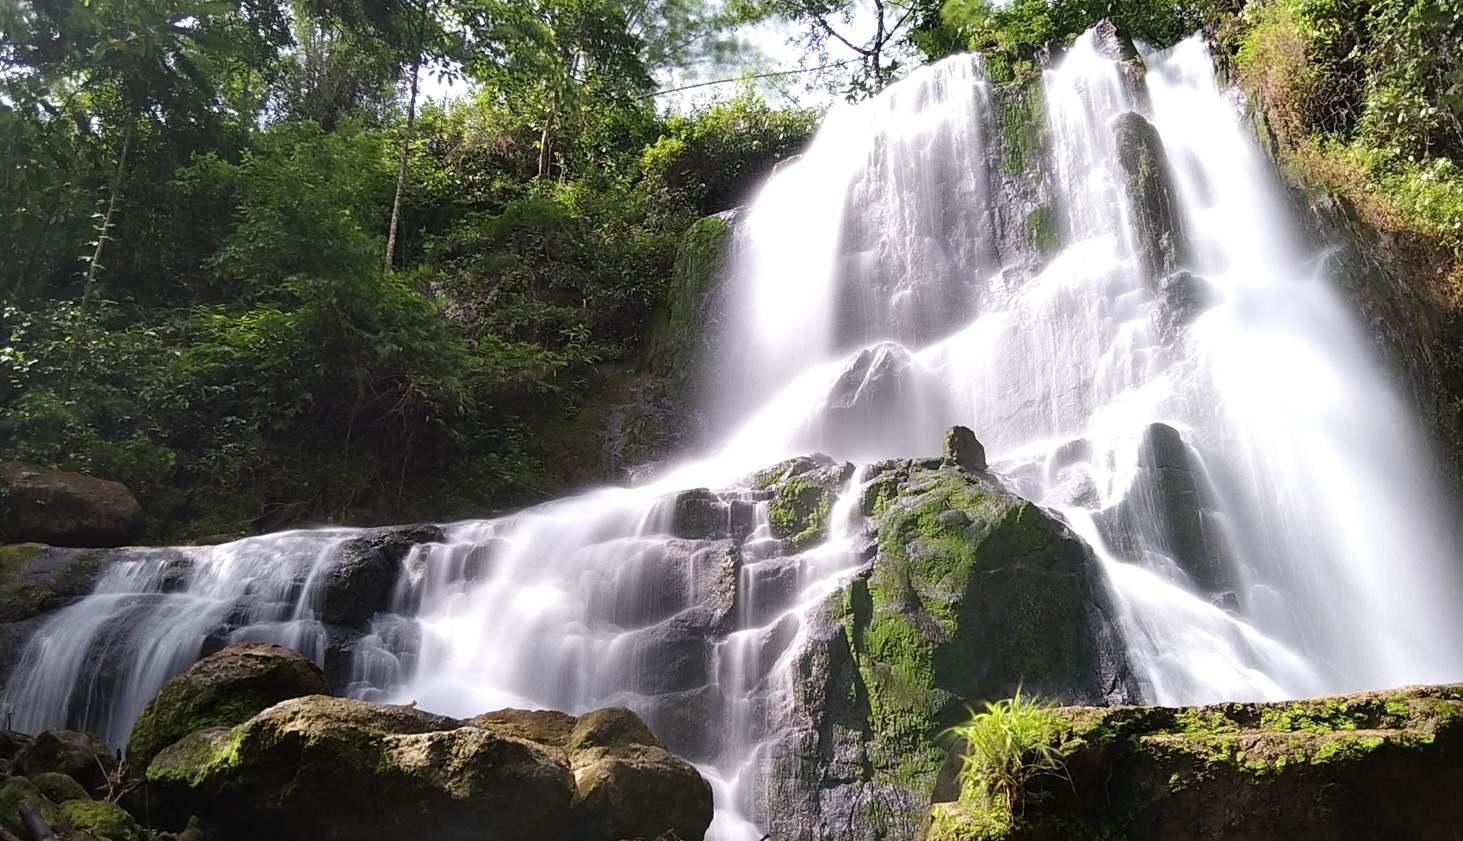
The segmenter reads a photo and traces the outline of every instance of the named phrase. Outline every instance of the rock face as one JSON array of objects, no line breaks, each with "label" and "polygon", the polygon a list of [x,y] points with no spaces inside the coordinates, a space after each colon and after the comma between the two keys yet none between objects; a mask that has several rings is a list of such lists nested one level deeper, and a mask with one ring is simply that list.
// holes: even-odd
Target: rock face
[{"label": "rock face", "polygon": [[1280,703],[1230,704],[1192,708],[1063,708],[1066,779],[1046,777],[1033,782],[1019,817],[967,797],[934,805],[927,840],[1006,839],[1036,841],[1082,838],[1122,838],[1134,841],[1184,838],[1196,841],[1280,841],[1303,838],[1367,841],[1384,838],[1450,841],[1463,823],[1463,801],[1456,794],[1463,772],[1463,686],[1410,688]]},{"label": "rock face", "polygon": [[1214,501],[1215,493],[1200,460],[1176,428],[1156,422],[1145,429],[1141,440],[1134,484],[1119,503],[1095,518],[1109,542],[1130,557],[1167,557],[1179,571],[1217,602],[1234,590],[1233,572]]},{"label": "rock face", "polygon": [[977,472],[987,470],[987,465],[984,447],[968,427],[956,426],[948,430],[944,438],[943,453],[944,460],[969,471]]},{"label": "rock face", "polygon": [[718,356],[713,353],[722,336],[721,314],[729,311],[725,304],[725,274],[730,261],[738,212],[734,210],[701,219],[684,234],[677,256],[666,309],[658,315],[650,336],[647,357],[651,374],[657,379],[655,393],[642,395],[643,404],[635,414],[641,421],[641,437],[657,438],[655,442],[626,440],[626,447],[662,454],[697,441],[706,433],[707,419],[700,416],[700,384],[717,375]]},{"label": "rock face", "polygon": [[357,841],[400,838],[615,841],[629,837],[655,838],[670,833],[689,841],[702,838],[712,816],[711,787],[692,767],[670,754],[632,712],[606,709],[574,719],[561,713],[499,712],[463,722],[408,708],[319,696],[283,701],[233,728],[203,728],[161,752],[146,770],[155,807],[177,817],[192,813],[218,824],[225,838],[335,839]]},{"label": "rock face", "polygon": [[120,483],[74,473],[61,472],[19,462],[0,462],[0,543],[38,542],[57,546],[89,548],[121,546],[137,542],[145,531],[144,512],[132,493]]},{"label": "rock face", "polygon": [[940,459],[878,463],[871,467],[862,507],[871,520],[868,547],[873,561],[811,621],[807,646],[798,656],[795,721],[807,721],[772,748],[772,790],[764,793],[773,838],[819,838],[805,816],[817,813],[824,827],[847,839],[912,837],[943,756],[933,745],[935,735],[964,716],[964,702],[1008,696],[1020,685],[1055,697],[1092,702],[1126,699],[1130,691],[1118,644],[1102,615],[1106,606],[1096,567],[1084,545],[1056,520],[982,476]]},{"label": "rock face", "polygon": [[1124,182],[1132,213],[1136,253],[1140,266],[1153,282],[1178,270],[1186,257],[1188,249],[1181,210],[1173,193],[1172,178],[1161,138],[1154,126],[1136,112],[1125,112],[1112,121],[1118,162],[1124,175]]},{"label": "rock face", "polygon": [[391,591],[402,561],[415,545],[443,541],[443,534],[439,526],[419,525],[402,528],[383,529],[373,534],[349,541],[339,549],[329,570],[325,572],[317,600],[321,620],[329,624],[358,629],[364,628],[378,611],[386,609]]},{"label": "rock face", "polygon": [[136,768],[143,771],[163,749],[198,730],[213,727],[233,727],[281,701],[304,696],[330,693],[323,672],[306,657],[282,646],[254,643],[232,645],[203,659],[165,683],[140,714],[127,743],[127,761]]}]

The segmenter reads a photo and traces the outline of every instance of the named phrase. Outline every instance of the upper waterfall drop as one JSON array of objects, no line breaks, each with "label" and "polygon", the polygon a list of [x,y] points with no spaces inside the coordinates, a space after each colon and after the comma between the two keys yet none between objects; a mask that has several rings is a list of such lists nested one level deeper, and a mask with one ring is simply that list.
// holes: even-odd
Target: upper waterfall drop
[{"label": "upper waterfall drop", "polygon": [[[161,554],[113,566],[90,595],[38,630],[4,696],[23,729],[78,725],[121,744],[141,707],[163,681],[211,647],[240,640],[282,641],[315,658],[350,693],[466,717],[497,707],[631,707],[714,779],[719,840],[757,839],[771,810],[768,759],[801,726],[794,667],[817,627],[817,608],[871,562],[862,535],[865,462],[930,455],[948,426],[973,427],[987,451],[989,477],[1062,517],[1095,551],[1143,701],[1168,704],[1276,698],[1463,678],[1457,543],[1440,525],[1439,493],[1415,423],[1317,258],[1298,244],[1271,171],[1245,134],[1199,37],[1148,56],[1141,90],[1090,32],[1036,86],[991,86],[970,55],[921,68],[868,103],[834,110],[806,154],[777,173],[737,224],[723,367],[708,414],[723,420],[710,456],[673,467],[651,485],[597,491],[491,520],[457,523],[399,540],[349,528],[295,532]],[[791,548],[777,536],[767,466],[814,451],[831,455],[794,465],[827,505],[826,542]],[[332,609],[330,587],[377,587],[380,569],[391,570],[375,612]]]}]

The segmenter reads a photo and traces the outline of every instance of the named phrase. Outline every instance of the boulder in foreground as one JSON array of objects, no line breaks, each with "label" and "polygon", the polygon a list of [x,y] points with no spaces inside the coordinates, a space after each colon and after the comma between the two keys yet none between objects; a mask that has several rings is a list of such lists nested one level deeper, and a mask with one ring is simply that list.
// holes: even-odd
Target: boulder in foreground
[{"label": "boulder in foreground", "polygon": [[688,764],[670,754],[635,715],[626,710],[601,710],[575,719],[562,713],[506,711],[461,721],[406,707],[311,695],[282,702],[232,728],[216,727],[197,731],[158,754],[146,771],[150,793],[162,810],[173,816],[195,814],[219,826],[227,839],[267,838],[332,841],[370,841],[413,838],[513,841],[616,841],[623,838],[672,836],[689,841],[701,840],[713,814],[710,785]]}]

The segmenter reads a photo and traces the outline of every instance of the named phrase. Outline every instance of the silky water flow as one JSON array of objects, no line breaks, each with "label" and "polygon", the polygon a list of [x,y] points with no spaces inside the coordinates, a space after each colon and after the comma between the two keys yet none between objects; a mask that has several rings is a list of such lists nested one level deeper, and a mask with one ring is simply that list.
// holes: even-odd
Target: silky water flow
[{"label": "silky water flow", "polygon": [[[756,841],[762,749],[785,725],[803,616],[858,569],[860,471],[849,475],[826,544],[793,554],[770,534],[768,506],[748,475],[781,459],[817,451],[854,461],[931,455],[948,425],[973,427],[1006,486],[1058,513],[1092,546],[1102,565],[1142,700],[1163,705],[1278,698],[1463,678],[1456,544],[1444,529],[1431,467],[1412,420],[1361,329],[1325,275],[1326,259],[1298,246],[1272,173],[1242,128],[1240,108],[1217,86],[1207,46],[1197,37],[1147,57],[1146,93],[1137,94],[1089,33],[1045,76],[1042,97],[987,85],[977,57],[956,57],[915,72],[870,102],[833,111],[805,155],[773,177],[739,221],[708,416],[724,419],[712,455],[668,470],[652,485],[601,490],[492,520],[448,524],[443,541],[417,545],[403,561],[388,611],[351,630],[327,624],[321,615],[325,572],[355,529],[293,531],[209,547],[150,550],[107,570],[92,595],[56,615],[32,637],[4,697],[17,730],[64,725],[96,731],[119,746],[149,696],[209,648],[244,639],[282,643],[318,660],[352,695],[464,717],[508,706],[582,711],[611,704],[632,707],[713,780],[718,810],[712,838]],[[1139,236],[1115,157],[1113,120],[1128,110],[1145,114],[1161,137],[1187,242],[1184,272],[1156,282],[1141,269]],[[717,487],[747,536],[739,542],[671,537],[677,490]]]}]

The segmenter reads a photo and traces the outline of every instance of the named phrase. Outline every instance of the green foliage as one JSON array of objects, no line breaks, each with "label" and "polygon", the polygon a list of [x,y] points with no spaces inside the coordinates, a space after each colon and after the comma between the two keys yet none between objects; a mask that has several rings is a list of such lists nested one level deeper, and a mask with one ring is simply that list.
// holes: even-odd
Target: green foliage
[{"label": "green foliage", "polygon": [[1220,14],[1228,4],[1225,0],[1184,0],[1176,3],[1159,0],[1013,0],[1002,4],[987,0],[944,0],[939,17],[927,20],[912,39],[929,58],[937,58],[962,49],[980,51],[985,57],[987,77],[996,82],[1027,82],[1040,75],[1039,57],[1044,51],[1060,49],[1105,17],[1120,23],[1132,37],[1157,45],[1169,45],[1197,31]]},{"label": "green foliage", "polygon": [[973,713],[968,721],[947,731],[967,743],[960,775],[962,796],[981,804],[1003,807],[1009,826],[1018,814],[1027,784],[1041,776],[1066,777],[1064,729],[1063,719],[1055,713],[1056,703],[1034,698],[1023,698],[1019,687],[1013,698],[985,703],[985,712]]},{"label": "green foliage", "polygon": [[663,135],[642,154],[641,163],[645,176],[693,204],[703,214],[717,213],[748,200],[751,190],[769,175],[775,165],[800,151],[815,131],[819,114],[810,110],[776,110],[746,89],[731,98],[687,115],[673,115],[667,120]]},{"label": "green foliage", "polygon": [[1246,83],[1257,93],[1288,152],[1291,163],[1351,194],[1359,206],[1384,204],[1383,217],[1397,217],[1402,224],[1429,233],[1463,255],[1463,179],[1456,162],[1463,153],[1463,49],[1463,7],[1455,0],[1276,0],[1246,8],[1236,59]]}]

